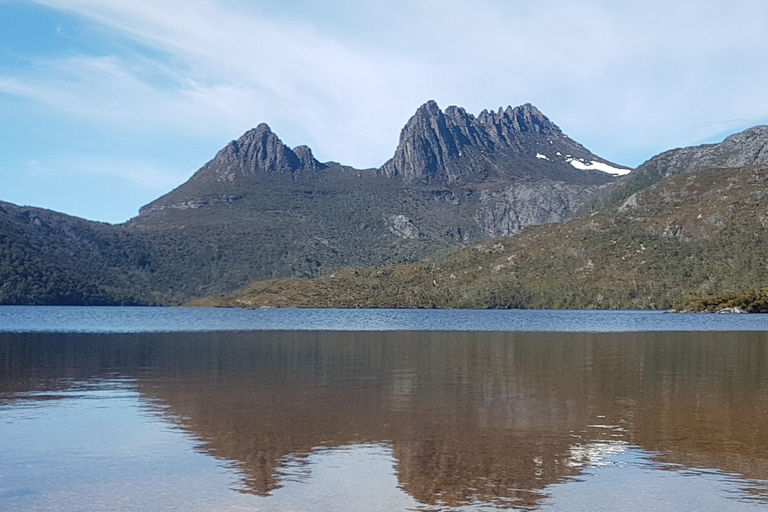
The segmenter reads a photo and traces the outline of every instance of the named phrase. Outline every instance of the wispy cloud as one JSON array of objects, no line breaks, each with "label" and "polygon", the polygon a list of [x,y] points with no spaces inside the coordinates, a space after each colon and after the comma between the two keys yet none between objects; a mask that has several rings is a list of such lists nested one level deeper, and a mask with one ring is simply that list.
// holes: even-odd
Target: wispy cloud
[{"label": "wispy cloud", "polygon": [[768,79],[768,46],[762,42],[768,30],[768,3],[759,0],[661,2],[656,0],[626,2],[546,0],[534,3],[493,0],[394,0],[378,3],[340,1],[312,4],[199,0],[38,0],[40,4],[77,15],[103,30],[139,44],[148,50],[104,56],[74,55],[56,60],[41,60],[25,74],[0,79],[0,91],[25,97],[54,109],[104,123],[141,130],[176,130],[183,133],[236,135],[265,120],[291,145],[309,143],[321,159],[333,159],[363,167],[380,165],[393,152],[399,129],[419,103],[434,97],[443,105],[460,104],[473,110],[532,101],[589,148],[624,163],[670,147],[709,138],[738,118],[749,124],[768,119],[768,100],[763,85]]},{"label": "wispy cloud", "polygon": [[[307,24],[262,19],[257,13],[230,5],[225,7],[211,2],[70,2],[46,1],[48,6],[76,13],[163,53],[162,64],[133,56],[114,58],[75,57],[57,62],[41,62],[36,71],[46,77],[32,76],[4,87],[74,113],[110,119],[184,126],[191,129],[238,133],[262,121],[268,121],[295,144],[310,142],[329,157],[359,161],[370,159],[369,150],[380,145],[382,119],[391,119],[390,109],[401,95],[396,90],[410,92],[413,84],[426,81],[427,69],[403,56],[392,55],[375,48],[358,49],[338,42]],[[419,100],[414,93],[408,108]]]},{"label": "wispy cloud", "polygon": [[90,155],[88,156],[75,156],[41,159],[31,159],[24,162],[25,172],[38,177],[71,178],[101,176],[115,178],[133,187],[158,193],[167,191],[188,177],[188,169],[175,169],[159,166],[153,162],[117,158],[113,156],[103,155]]}]

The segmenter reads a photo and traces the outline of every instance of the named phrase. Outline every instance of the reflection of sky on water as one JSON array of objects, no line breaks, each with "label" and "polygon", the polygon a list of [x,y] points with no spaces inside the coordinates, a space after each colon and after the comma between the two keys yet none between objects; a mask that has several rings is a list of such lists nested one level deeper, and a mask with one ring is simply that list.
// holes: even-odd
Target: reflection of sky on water
[{"label": "reflection of sky on water", "polygon": [[765,510],[766,504],[764,500],[751,499],[753,491],[762,492],[764,499],[768,494],[768,481],[746,481],[737,475],[725,474],[717,470],[696,470],[660,465],[652,461],[653,455],[638,448],[621,445],[604,445],[596,448],[609,456],[600,456],[597,464],[588,463],[576,481],[554,484],[545,489],[549,496],[543,500],[540,509],[545,512],[567,511],[572,512],[616,511],[629,512],[678,512],[682,510],[701,511],[752,511]]},{"label": "reflection of sky on water", "polygon": [[198,442],[180,430],[137,393],[129,383],[104,381],[101,387],[90,384],[67,391],[21,393],[0,407],[0,439],[12,439],[14,443],[3,443],[0,451],[0,510],[31,511],[125,510],[244,511],[288,511],[292,510],[379,511],[414,510],[419,504],[398,487],[391,447],[377,444],[355,445],[338,448],[320,448],[307,456],[285,457],[278,472],[283,484],[268,497],[260,497],[242,492],[235,470],[196,449]]},{"label": "reflection of sky on water", "polygon": [[228,490],[238,478],[214,460],[195,451],[195,440],[182,433],[143,401],[129,381],[104,381],[98,385],[75,386],[69,391],[25,393],[16,401],[0,406],[0,439],[13,441],[0,445],[0,510],[32,511],[127,510],[222,510],[245,502],[244,497]]}]

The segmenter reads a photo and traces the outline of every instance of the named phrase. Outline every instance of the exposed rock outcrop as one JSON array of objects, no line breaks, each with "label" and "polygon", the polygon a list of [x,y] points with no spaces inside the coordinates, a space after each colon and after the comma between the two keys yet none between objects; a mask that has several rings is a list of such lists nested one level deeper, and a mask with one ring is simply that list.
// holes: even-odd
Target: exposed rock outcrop
[{"label": "exposed rock outcrop", "polygon": [[[244,184],[252,184],[255,177],[267,175],[282,175],[290,177],[295,173],[315,173],[324,169],[325,165],[315,159],[310,148],[306,145],[298,146],[292,150],[280,140],[267,124],[262,123],[225,147],[209,162],[196,172],[188,181],[169,194],[141,208],[139,214],[144,215],[171,208],[178,210],[211,206],[217,204],[229,204],[242,198],[241,189]],[[229,190],[214,192],[210,184],[233,183]]]},{"label": "exposed rock outcrop", "polygon": [[416,239],[423,235],[413,221],[404,215],[392,215],[387,220],[387,224],[390,231],[397,236],[404,239]]},{"label": "exposed rock outcrop", "polygon": [[638,168],[639,172],[654,172],[663,177],[704,169],[719,168],[735,168],[768,164],[768,126],[757,126],[730,136],[720,143],[716,144],[708,144],[694,147],[675,149],[663,153],[651,159]]},{"label": "exposed rock outcrop", "polygon": [[512,236],[528,226],[567,220],[575,209],[594,189],[549,181],[532,184],[526,184],[511,186],[492,192],[484,191],[480,197],[481,206],[475,215],[475,220],[485,236],[491,238]]}]

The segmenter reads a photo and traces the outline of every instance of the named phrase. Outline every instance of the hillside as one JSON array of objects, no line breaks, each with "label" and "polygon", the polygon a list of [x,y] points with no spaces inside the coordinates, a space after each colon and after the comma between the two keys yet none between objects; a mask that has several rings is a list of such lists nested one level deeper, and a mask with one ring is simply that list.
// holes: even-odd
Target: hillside
[{"label": "hillside", "polygon": [[22,207],[0,202],[0,304],[51,304],[94,305],[154,303],[156,298],[150,293],[142,293],[148,286],[147,274],[144,270],[148,257],[148,247],[119,227],[93,222],[38,208]]},{"label": "hillside", "polygon": [[636,192],[644,189],[666,178],[680,174],[716,168],[738,168],[752,166],[768,165],[768,126],[756,126],[730,136],[720,143],[673,149],[662,153],[652,158],[627,175],[606,187],[584,204],[578,214],[582,215],[589,214],[604,208],[620,204]]},{"label": "hillside", "polygon": [[465,248],[425,263],[370,269],[348,269],[314,280],[287,279],[258,282],[230,296],[196,301],[193,305],[253,307],[275,306],[326,307],[581,308],[666,308],[682,305],[688,297],[745,291],[768,281],[768,196],[768,165],[730,169],[711,169],[673,175],[630,197],[623,204],[606,209],[598,214],[566,222],[527,228],[518,235]]}]

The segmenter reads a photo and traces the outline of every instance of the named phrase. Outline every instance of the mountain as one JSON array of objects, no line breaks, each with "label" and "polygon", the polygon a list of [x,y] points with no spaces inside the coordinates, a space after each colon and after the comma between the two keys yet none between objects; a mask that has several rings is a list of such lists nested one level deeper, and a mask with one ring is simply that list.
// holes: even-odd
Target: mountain
[{"label": "mountain", "polygon": [[119,227],[91,222],[45,210],[0,203],[0,303],[71,304],[177,304],[204,296],[229,294],[256,280],[250,288],[204,304],[254,306],[572,307],[661,308],[681,305],[687,297],[745,292],[767,282],[763,261],[768,261],[764,193],[768,185],[768,127],[756,127],[713,144],[664,152],[631,172],[590,153],[529,104],[474,116],[455,106],[443,110],[429,101],[406,123],[394,156],[379,169],[358,170],[338,163],[317,161],[305,145],[290,149],[264,123],[229,144],[179,188],[143,207],[138,217]]},{"label": "mountain", "polygon": [[[520,308],[660,308],[681,307],[691,297],[714,296],[699,302],[702,310],[713,304],[739,300],[753,305],[764,298],[758,294],[737,295],[768,284],[768,168],[766,153],[768,129],[757,127],[730,137],[720,144],[674,150],[655,157],[617,183],[604,189],[601,207],[590,214],[569,221],[529,227],[514,237],[494,240],[460,249],[422,263],[366,269],[348,268],[314,280],[284,279],[256,282],[245,289],[225,297],[202,300],[196,304],[249,307],[266,306]],[[616,191],[634,190],[628,197],[616,199]]]},{"label": "mountain", "polygon": [[[395,155],[378,170],[357,170],[334,162],[319,163],[305,145],[290,150],[264,123],[229,144],[182,186],[142,208],[135,224],[146,224],[169,219],[155,214],[164,210],[185,210],[218,206],[236,207],[241,201],[273,193],[276,188],[305,188],[320,185],[324,180],[353,182],[350,193],[354,193],[363,175],[378,188],[390,187],[394,180],[400,196],[410,194],[419,189],[431,199],[448,199],[455,203],[476,192],[485,192],[484,203],[508,203],[508,219],[490,219],[486,226],[479,221],[481,233],[467,235],[474,238],[514,232],[529,224],[563,220],[584,196],[630,171],[596,156],[568,137],[536,108],[529,104],[496,112],[484,111],[476,118],[461,108],[449,107],[444,114],[433,100],[420,107],[403,129]],[[522,191],[529,191],[533,182],[543,185],[537,192],[545,202],[558,203],[531,208],[510,199]],[[510,226],[512,217],[519,222],[517,226]],[[304,195],[312,195],[310,190],[303,190]]]},{"label": "mountain", "polygon": [[457,106],[442,111],[435,102],[428,102],[406,123],[392,159],[378,169],[359,170],[334,162],[319,163],[307,146],[289,147],[264,123],[229,144],[182,185],[142,208],[138,216],[123,225],[109,226],[38,209],[6,205],[0,216],[2,242],[0,303],[103,303],[176,304],[206,295],[230,293],[254,281],[282,277],[315,277],[349,266],[380,266],[412,263],[494,237],[512,236],[530,225],[567,221],[589,199],[628,171],[593,154],[571,139],[531,104],[473,116]]},{"label": "mountain", "polygon": [[170,283],[184,283],[184,293],[192,297],[233,291],[254,280],[291,276],[313,277],[347,266],[379,266],[414,262],[469,243],[515,234],[528,225],[567,220],[596,190],[618,179],[612,174],[590,168],[593,161],[622,173],[621,168],[598,157],[562,134],[561,130],[531,105],[474,117],[454,106],[442,112],[433,101],[426,103],[406,125],[393,158],[380,169],[359,170],[333,162],[319,163],[305,145],[290,149],[264,123],[229,144],[180,187],[142,208],[139,216],[126,224],[125,229],[153,248],[150,267]]},{"label": "mountain", "polygon": [[433,100],[419,108],[402,131],[399,144],[394,156],[380,170],[387,177],[399,176],[407,181],[476,182],[480,179],[497,178],[522,179],[549,179],[566,182],[602,184],[608,181],[602,173],[585,173],[578,170],[600,170],[619,175],[630,172],[594,155],[567,136],[535,107],[529,104],[496,112],[483,111],[477,118],[458,107],[450,106],[443,113]]}]

